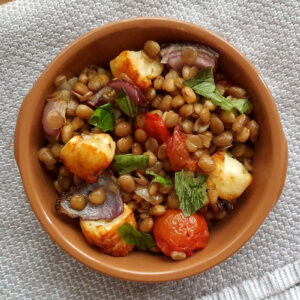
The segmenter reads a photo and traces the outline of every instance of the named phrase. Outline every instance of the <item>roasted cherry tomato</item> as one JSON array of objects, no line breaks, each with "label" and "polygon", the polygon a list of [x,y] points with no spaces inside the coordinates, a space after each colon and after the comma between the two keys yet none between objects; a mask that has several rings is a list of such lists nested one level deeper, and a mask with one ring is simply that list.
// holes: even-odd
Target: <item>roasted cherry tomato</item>
[{"label": "roasted cherry tomato", "polygon": [[148,137],[152,137],[159,141],[161,143],[165,142],[166,144],[168,140],[170,135],[168,129],[165,124],[163,120],[158,114],[152,113],[147,113],[146,116],[145,122],[144,129],[148,136]]},{"label": "roasted cherry tomato", "polygon": [[197,161],[192,159],[188,150],[187,149],[185,142],[186,138],[185,134],[181,132],[178,126],[176,126],[174,130],[173,135],[169,138],[167,146],[167,155],[169,159],[171,165],[174,171],[179,171],[183,169],[186,169],[192,171],[196,171],[197,167]]},{"label": "roasted cherry tomato", "polygon": [[206,246],[209,235],[207,224],[203,216],[196,213],[186,218],[183,214],[181,210],[177,209],[168,209],[166,213],[156,218],[154,224],[153,233],[156,244],[161,251],[165,254],[169,256],[172,251],[178,251],[185,252],[187,256],[191,256],[193,254],[193,250],[203,248]]}]

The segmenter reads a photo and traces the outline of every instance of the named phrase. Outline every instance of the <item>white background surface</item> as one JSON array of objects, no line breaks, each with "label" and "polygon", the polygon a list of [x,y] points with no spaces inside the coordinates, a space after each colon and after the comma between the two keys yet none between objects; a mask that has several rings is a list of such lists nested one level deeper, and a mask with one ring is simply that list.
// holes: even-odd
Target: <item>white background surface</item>
[{"label": "white background surface", "polygon": [[[245,0],[229,1],[166,0],[162,1],[126,1],[110,0],[104,1],[80,0],[76,1],[28,0],[16,0],[0,7],[0,136],[1,140],[0,151],[0,199],[1,203],[0,216],[0,299],[73,299],[189,299],[211,294],[263,275],[267,272],[272,272],[289,264],[293,269],[299,247],[299,221],[300,127],[299,49],[300,37],[300,1],[249,1]],[[167,16],[189,21],[200,25],[212,30],[233,44],[253,62],[272,91],[281,117],[283,126],[289,145],[289,168],[286,184],[280,200],[256,234],[243,248],[225,262],[211,270],[193,277],[175,282],[159,284],[148,284],[132,283],[110,278],[90,270],[70,257],[54,244],[40,226],[32,211],[25,195],[13,155],[13,134],[19,107],[23,99],[46,66],[67,45],[81,35],[105,23],[134,16]],[[290,298],[294,295],[299,295],[299,288],[294,287],[292,291],[277,295],[277,299]]]}]

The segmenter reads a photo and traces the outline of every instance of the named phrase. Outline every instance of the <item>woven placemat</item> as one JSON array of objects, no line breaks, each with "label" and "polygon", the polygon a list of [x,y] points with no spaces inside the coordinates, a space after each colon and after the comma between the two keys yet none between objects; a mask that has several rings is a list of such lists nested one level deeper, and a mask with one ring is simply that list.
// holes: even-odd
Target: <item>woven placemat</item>
[{"label": "woven placemat", "polygon": [[[295,284],[299,281],[296,264],[299,251],[299,246],[300,142],[300,107],[299,100],[300,62],[299,57],[300,1],[270,1],[240,0],[232,1],[204,0],[126,1],[114,0],[99,1],[85,0],[42,0],[16,0],[0,6],[0,137],[0,158],[1,162],[0,177],[1,220],[0,233],[0,299],[175,299],[189,299],[206,296],[210,299],[260,299],[273,296],[279,299],[296,297],[300,298],[299,289]],[[189,21],[205,27],[219,34],[237,47],[253,62],[272,91],[279,111],[289,147],[289,167],[286,183],[282,196],[259,230],[242,249],[222,264],[202,274],[181,281],[159,284],[144,284],[127,282],[105,276],[88,269],[70,257],[57,246],[42,229],[34,215],[26,198],[13,155],[13,138],[15,123],[22,100],[50,61],[67,45],[81,35],[107,22],[134,16],[167,16]]]}]

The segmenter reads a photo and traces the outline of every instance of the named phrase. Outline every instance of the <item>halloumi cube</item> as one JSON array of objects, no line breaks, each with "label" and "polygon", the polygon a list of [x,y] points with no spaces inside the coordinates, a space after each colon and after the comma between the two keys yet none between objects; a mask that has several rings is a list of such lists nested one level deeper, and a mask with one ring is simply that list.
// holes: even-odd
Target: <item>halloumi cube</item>
[{"label": "halloumi cube", "polygon": [[233,200],[239,197],[252,182],[252,176],[246,169],[238,160],[234,158],[226,151],[220,151],[215,153],[212,157],[216,165],[216,169],[209,174],[208,182],[207,184],[211,186],[215,186],[220,198],[233,202]]},{"label": "halloumi cube", "polygon": [[119,56],[110,61],[110,65],[111,71],[115,78],[119,78],[120,74],[125,73],[132,81],[136,85],[143,90],[148,89],[152,84],[151,80],[155,78],[161,74],[163,70],[163,64],[161,64],[159,59],[153,59],[147,56],[144,51],[131,51],[128,50],[121,52]]},{"label": "halloumi cube", "polygon": [[109,134],[100,133],[100,134],[77,136],[74,137],[65,144],[61,151],[60,157],[65,166],[73,173],[77,176],[85,180],[90,183],[96,182],[99,175],[109,166],[113,159],[115,152],[116,144],[112,138]]},{"label": "halloumi cube", "polygon": [[134,245],[128,245],[121,237],[118,231],[118,228],[125,223],[130,223],[135,229],[137,226],[134,214],[131,208],[124,204],[124,212],[118,217],[111,221],[100,220],[94,221],[84,220],[80,219],[80,225],[83,233],[86,238],[90,244],[95,245],[101,248],[104,252],[114,256],[126,256],[129,252],[133,250]]}]

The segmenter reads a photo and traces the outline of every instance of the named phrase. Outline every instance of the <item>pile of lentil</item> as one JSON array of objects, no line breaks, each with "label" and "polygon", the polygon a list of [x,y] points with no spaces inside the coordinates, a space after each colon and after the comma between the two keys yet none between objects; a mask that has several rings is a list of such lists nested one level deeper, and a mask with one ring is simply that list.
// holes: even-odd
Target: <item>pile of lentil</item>
[{"label": "pile of lentil", "polygon": [[[199,71],[192,63],[196,58],[196,53],[189,49],[185,49],[182,54],[182,59],[185,64],[180,74],[174,70],[165,70],[163,74],[154,79],[152,86],[144,92],[146,98],[149,103],[148,112],[155,113],[162,117],[167,127],[171,130],[178,125],[183,133],[187,135],[186,146],[192,157],[198,160],[199,172],[208,173],[215,169],[215,163],[211,156],[220,149],[226,149],[243,164],[248,171],[252,171],[253,144],[257,138],[259,127],[256,121],[251,118],[251,110],[241,115],[236,110],[224,111],[209,100],[195,94],[192,88],[185,86],[183,82],[194,77]],[[111,134],[116,143],[116,154],[125,154],[130,153],[138,155],[143,154],[149,156],[149,165],[147,169],[165,177],[171,178],[172,185],[167,187],[153,181],[151,176],[146,175],[146,169],[119,176],[112,166],[108,168],[113,172],[122,191],[122,199],[135,213],[139,231],[150,233],[154,223],[153,217],[164,214],[167,208],[179,208],[179,201],[174,189],[174,173],[167,155],[167,143],[161,143],[153,137],[148,137],[144,127],[146,109],[140,109],[139,113],[133,120],[119,110],[115,111],[116,122],[115,129]],[[88,101],[102,88],[113,79],[111,72],[97,66],[88,66],[76,77],[68,78],[64,75],[58,76],[54,82],[55,90],[49,99],[63,99],[67,101],[66,120],[63,120],[59,114],[51,116],[51,122],[62,128],[58,139],[46,135],[48,144],[39,150],[39,158],[54,177],[53,184],[57,192],[61,194],[69,190],[71,186],[80,184],[81,180],[67,169],[60,160],[60,152],[64,145],[73,137],[77,135],[86,135],[103,132],[100,128],[90,125],[88,121],[94,111],[93,107],[88,105]],[[207,186],[207,201],[199,212],[209,222],[215,219],[221,219],[225,217],[228,210],[232,209],[233,204],[219,198],[217,192],[213,186]],[[236,99],[248,97],[247,90],[234,85],[227,86],[228,78],[218,71],[215,75],[216,87],[219,93]],[[105,199],[104,190],[98,189],[90,195],[89,200],[78,194],[73,197],[71,203],[75,209],[80,209],[85,206],[86,201],[90,201],[94,204],[101,204]],[[147,41],[143,49],[150,58],[158,55],[160,50],[159,44],[153,41]],[[147,188],[150,195],[155,196],[155,200],[148,202],[135,193],[136,186],[143,186]],[[113,103],[117,95],[113,90],[108,88],[106,92],[107,101]],[[121,79],[131,81],[125,74]]]}]

